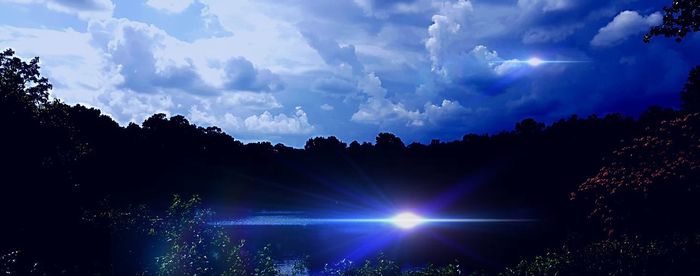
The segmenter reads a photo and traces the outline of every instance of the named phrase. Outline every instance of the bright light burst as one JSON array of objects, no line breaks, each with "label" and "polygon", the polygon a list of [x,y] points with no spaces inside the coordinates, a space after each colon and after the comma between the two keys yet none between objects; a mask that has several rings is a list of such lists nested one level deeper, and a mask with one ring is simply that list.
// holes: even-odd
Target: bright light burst
[{"label": "bright light burst", "polygon": [[423,218],[420,217],[410,212],[405,212],[399,214],[392,218],[392,223],[399,227],[399,228],[408,229],[412,228],[423,222]]},{"label": "bright light burst", "polygon": [[533,57],[528,60],[527,61],[528,64],[534,67],[541,65],[544,61],[536,57]]}]

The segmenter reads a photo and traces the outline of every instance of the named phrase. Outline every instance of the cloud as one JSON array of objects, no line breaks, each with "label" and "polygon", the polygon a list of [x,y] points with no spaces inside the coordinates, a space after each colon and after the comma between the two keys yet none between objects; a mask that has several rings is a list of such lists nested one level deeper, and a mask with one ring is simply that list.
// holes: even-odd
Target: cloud
[{"label": "cloud", "polygon": [[426,103],[425,106],[424,116],[426,120],[430,122],[434,125],[441,125],[447,122],[455,122],[459,123],[465,120],[464,119],[463,116],[474,112],[471,110],[464,107],[457,101],[452,101],[445,99],[439,104],[441,105],[437,105],[430,103]]},{"label": "cloud", "polygon": [[[45,28],[21,28],[6,26],[0,26],[0,43],[5,47],[13,48],[22,57],[26,59],[39,55],[41,62],[41,72],[43,76],[47,77],[54,86],[51,92],[51,96],[72,104],[78,103],[93,107],[98,107],[107,112],[107,107],[99,98],[105,91],[105,87],[109,87],[121,81],[117,73],[104,70],[107,61],[102,52],[91,45],[91,38],[90,34],[76,31],[72,29],[60,30],[53,30]],[[115,111],[114,116],[120,115],[118,119],[125,118]]]},{"label": "cloud", "polygon": [[114,5],[110,0],[55,0],[51,1],[46,1],[50,3],[48,4],[60,6],[66,8],[70,8],[75,10],[90,11],[96,11],[109,10],[113,9]]},{"label": "cloud", "polygon": [[424,9],[424,3],[427,1],[411,0],[352,0],[356,5],[362,9],[365,15],[385,19],[392,15],[396,14],[417,13]]},{"label": "cloud", "polygon": [[633,35],[639,34],[647,30],[652,26],[659,25],[662,21],[662,15],[658,12],[646,16],[642,16],[635,11],[631,11],[627,10],[620,13],[609,23],[606,26],[601,28],[593,38],[590,43],[593,46],[600,47],[613,46]]},{"label": "cloud", "polygon": [[456,119],[455,115],[463,114],[466,110],[459,102],[447,100],[443,100],[440,106],[429,103],[426,103],[424,107],[425,111],[415,110],[411,110],[401,103],[395,103],[388,99],[386,89],[382,87],[381,80],[373,73],[369,73],[359,84],[359,89],[368,96],[366,101],[360,105],[359,110],[352,115],[351,120],[356,122],[379,125],[389,124],[399,122],[411,127],[424,127],[427,121],[435,125],[449,118]]},{"label": "cloud", "polygon": [[108,90],[98,96],[98,105],[105,113],[114,117],[117,121],[122,123],[131,122],[139,123],[146,118],[156,113],[172,114],[172,110],[176,104],[173,97],[167,95],[149,94],[139,94],[128,91],[116,90]]},{"label": "cloud", "polygon": [[108,56],[123,79],[119,87],[142,93],[155,93],[163,89],[178,90],[186,93],[202,95],[215,95],[226,90],[236,90],[262,92],[278,91],[284,89],[284,84],[279,76],[268,69],[256,68],[250,61],[243,57],[233,57],[223,62],[223,66],[208,62],[209,58],[203,53],[195,51],[196,43],[187,43],[174,38],[155,26],[123,19],[112,19],[103,21],[90,22],[88,29],[92,36],[94,45],[102,49]]},{"label": "cloud", "polygon": [[364,71],[364,67],[357,58],[355,46],[351,44],[342,46],[333,40],[328,38],[318,36],[308,31],[302,31],[303,36],[311,47],[315,50],[326,63],[330,65],[341,65],[346,64],[352,67],[353,70],[356,74]]},{"label": "cloud", "polygon": [[123,78],[120,87],[142,93],[154,93],[161,89],[172,89],[201,94],[213,93],[212,89],[205,84],[200,77],[191,59],[177,59],[165,54],[166,49],[179,42],[163,31],[151,25],[122,19],[114,19],[102,21],[90,22],[88,29],[94,40],[94,44],[103,49],[110,58],[117,70]]},{"label": "cloud", "polygon": [[43,4],[48,8],[55,11],[76,15],[80,18],[85,20],[94,19],[103,19],[110,18],[115,6],[111,0],[1,0],[0,2],[8,2],[18,4]]},{"label": "cloud", "polygon": [[[0,30],[0,44],[14,48],[24,57],[41,56],[42,70],[55,85],[52,95],[69,102],[95,106],[114,116],[119,122],[140,121],[154,112],[185,114],[195,122],[218,125],[230,133],[251,141],[266,139],[303,146],[303,136],[319,129],[347,140],[371,140],[378,131],[391,131],[409,140],[457,139],[467,132],[500,131],[526,116],[549,122],[572,113],[585,114],[621,111],[633,115],[650,103],[671,105],[690,65],[700,63],[700,58],[693,52],[699,40],[689,40],[686,48],[659,43],[647,45],[619,42],[634,35],[613,23],[621,11],[653,11],[663,5],[658,1],[593,1],[553,0],[485,1],[451,0],[226,1],[212,0],[116,2],[119,19],[110,18],[114,5],[107,1],[0,0],[34,6],[6,5],[8,11]],[[534,56],[549,60],[584,60],[589,62],[531,67],[522,62]],[[653,14],[646,12],[634,19],[647,29]],[[312,107],[304,124],[295,106]],[[617,47],[595,46],[591,38],[600,32],[596,43],[622,44]],[[650,68],[664,68],[662,76]],[[630,66],[630,57],[634,57],[637,66]],[[143,17],[159,11],[162,16]],[[84,23],[63,12],[89,21]],[[132,7],[147,8],[142,12]],[[600,31],[609,22],[610,28]],[[295,124],[302,127],[282,127]]]},{"label": "cloud", "polygon": [[258,110],[268,110],[283,107],[274,96],[268,93],[240,92],[228,92],[216,98],[214,104],[220,107],[223,107],[227,109]]},{"label": "cloud", "polygon": [[420,126],[424,125],[421,114],[418,110],[409,110],[401,103],[394,103],[385,98],[370,98],[365,103],[361,104],[358,110],[352,115],[351,120],[355,122],[382,125],[395,122],[406,122],[406,126]]},{"label": "cloud", "polygon": [[224,72],[226,79],[225,87],[229,89],[255,91],[278,91],[284,89],[284,84],[278,76],[267,69],[258,69],[248,60],[242,57],[237,57],[227,61],[224,68]]},{"label": "cloud", "polygon": [[369,73],[358,82],[358,87],[363,93],[367,95],[367,100],[359,106],[359,110],[352,115],[351,120],[357,122],[375,124],[380,124],[399,120],[404,121],[408,121],[408,125],[423,125],[419,111],[409,111],[403,104],[399,103],[395,104],[386,98],[387,90],[382,85],[380,78],[373,73]]},{"label": "cloud", "polygon": [[299,106],[295,107],[293,114],[278,113],[276,115],[267,110],[260,113],[249,115],[238,115],[232,112],[223,112],[219,109],[214,109],[206,105],[194,105],[190,107],[188,116],[194,122],[199,124],[220,126],[230,133],[246,135],[295,135],[308,134],[315,130],[315,126],[310,123],[308,116],[304,110]]},{"label": "cloud", "polygon": [[200,98],[199,102],[190,106],[188,116],[196,123],[206,125],[213,125],[221,127],[230,133],[237,135],[243,135],[255,137],[257,135],[298,135],[311,133],[316,127],[309,122],[308,114],[299,106],[294,108],[292,114],[282,112],[276,113],[271,112],[272,109],[279,109],[283,107],[273,95],[268,93],[242,92],[229,92],[217,98]]},{"label": "cloud", "polygon": [[486,45],[476,45],[473,49],[459,53],[454,53],[450,58],[442,60],[436,68],[440,68],[436,72],[442,81],[449,83],[459,84],[471,81],[477,82],[505,75],[524,66],[524,63],[516,59],[505,60],[494,50],[490,50]]},{"label": "cloud", "polygon": [[[208,58],[220,61],[239,56],[247,59],[260,68],[267,68],[277,74],[302,74],[311,70],[319,70],[323,68],[325,63],[314,49],[309,46],[307,41],[301,33],[298,26],[299,18],[308,19],[311,15],[300,12],[294,7],[295,1],[268,1],[246,0],[230,1],[208,0],[198,0],[203,5],[202,16],[212,24],[218,25],[232,35],[195,41],[192,50],[198,52],[205,52]],[[309,5],[323,2],[299,1]],[[331,4],[336,6],[335,2]]]},{"label": "cloud", "polygon": [[574,34],[580,28],[584,27],[584,24],[580,23],[574,23],[576,24],[565,25],[550,27],[538,27],[530,29],[523,35],[522,42],[525,44],[547,43],[550,42],[560,42],[564,40]]},{"label": "cloud", "polygon": [[319,78],[313,81],[311,86],[314,91],[324,92],[326,93],[338,95],[343,95],[355,92],[357,89],[356,84],[351,81],[346,79],[333,76],[334,77],[323,78]]},{"label": "cloud", "polygon": [[540,9],[544,12],[563,10],[570,8],[574,5],[575,2],[571,0],[518,0],[518,6],[525,9]]},{"label": "cloud", "polygon": [[[268,69],[255,66],[247,57],[239,56],[228,47],[233,40],[226,37],[201,39],[190,42],[178,40],[156,26],[126,19],[109,19],[89,21],[87,34],[90,43],[104,58],[100,71],[107,75],[115,76],[113,83],[104,87],[94,103],[121,122],[133,121],[138,122],[155,112],[170,114],[186,113],[193,122],[220,126],[229,132],[255,137],[259,135],[294,135],[310,133],[315,127],[309,122],[308,116],[301,108],[295,109],[290,113],[271,111],[284,107],[270,92],[284,91],[285,85],[280,76]],[[200,51],[203,47],[209,51]]]},{"label": "cloud", "polygon": [[314,128],[308,121],[307,115],[300,106],[296,106],[294,115],[288,116],[284,114],[274,115],[266,111],[259,115],[248,116],[243,122],[246,129],[253,132],[267,134],[309,134]]},{"label": "cloud", "polygon": [[460,0],[453,4],[445,4],[440,11],[442,13],[431,16],[433,22],[428,29],[428,38],[425,43],[425,47],[432,62],[432,70],[443,75],[447,74],[443,66],[445,62],[449,60],[455,52],[460,54],[462,46],[458,46],[457,50],[454,47],[465,37],[466,31],[462,30],[465,16],[473,11],[473,7],[470,1]]},{"label": "cloud", "polygon": [[433,22],[428,29],[428,38],[425,42],[425,48],[428,52],[432,64],[431,71],[437,75],[439,80],[448,83],[462,83],[470,79],[475,79],[491,78],[496,75],[504,75],[520,65],[520,63],[507,61],[499,57],[496,51],[490,50],[485,46],[478,43],[474,46],[469,46],[476,32],[471,25],[475,23],[466,19],[474,13],[474,8],[470,1],[460,0],[455,2],[450,2],[442,5],[439,13],[432,17]]},{"label": "cloud", "polygon": [[187,9],[190,5],[194,3],[194,0],[147,0],[146,3],[149,6],[167,13],[175,14],[180,13]]}]

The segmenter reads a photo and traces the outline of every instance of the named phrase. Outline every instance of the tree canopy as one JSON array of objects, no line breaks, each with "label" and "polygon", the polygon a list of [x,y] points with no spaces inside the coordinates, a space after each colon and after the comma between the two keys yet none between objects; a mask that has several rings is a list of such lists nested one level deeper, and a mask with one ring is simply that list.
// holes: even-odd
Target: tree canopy
[{"label": "tree canopy", "polygon": [[680,42],[685,38],[688,33],[700,31],[700,0],[673,0],[673,1],[670,7],[667,6],[663,8],[663,22],[661,25],[652,27],[645,36],[643,41],[648,42],[655,36],[662,36],[670,38],[675,38],[676,42]]},{"label": "tree canopy", "polygon": [[700,66],[697,66],[691,70],[689,74],[688,80],[680,94],[681,98],[681,105],[682,109],[688,112],[700,112]]}]

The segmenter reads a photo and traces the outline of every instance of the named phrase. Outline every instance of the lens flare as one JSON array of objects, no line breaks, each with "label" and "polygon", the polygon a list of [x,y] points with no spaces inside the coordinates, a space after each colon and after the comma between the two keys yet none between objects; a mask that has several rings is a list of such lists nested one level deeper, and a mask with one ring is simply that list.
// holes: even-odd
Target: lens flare
[{"label": "lens flare", "polygon": [[518,64],[527,65],[531,67],[538,67],[543,66],[549,64],[570,64],[587,63],[591,61],[577,60],[550,60],[544,59],[537,57],[532,57],[528,59],[515,59],[496,61],[491,62],[492,64],[501,65],[516,65]]},{"label": "lens flare", "polygon": [[541,65],[544,61],[536,57],[534,57],[527,60],[527,63],[531,66],[535,67]]},{"label": "lens flare", "polygon": [[338,225],[355,224],[391,224],[402,229],[408,229],[413,228],[420,224],[443,224],[466,223],[519,223],[532,222],[537,221],[532,219],[510,219],[488,218],[430,218],[422,217],[410,212],[403,212],[393,217],[379,218],[313,218],[298,216],[255,216],[231,220],[224,220],[209,222],[210,225],[219,226],[298,226],[321,225],[329,225],[334,224]]},{"label": "lens flare", "polygon": [[414,214],[410,212],[404,212],[397,215],[391,219],[392,223],[396,225],[397,227],[405,229],[409,229],[414,227],[418,225],[419,224],[423,223],[423,218]]}]

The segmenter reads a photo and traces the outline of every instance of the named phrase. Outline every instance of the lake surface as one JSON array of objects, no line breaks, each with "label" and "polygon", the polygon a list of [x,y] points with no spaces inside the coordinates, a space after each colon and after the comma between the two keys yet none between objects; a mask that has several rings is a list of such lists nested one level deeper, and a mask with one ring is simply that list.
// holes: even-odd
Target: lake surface
[{"label": "lake surface", "polygon": [[271,246],[273,257],[283,263],[307,257],[313,271],[318,271],[326,264],[331,264],[346,259],[356,262],[375,257],[380,253],[406,267],[422,266],[429,263],[444,264],[457,260],[467,268],[500,268],[504,266],[513,265],[523,256],[532,251],[532,247],[547,231],[546,226],[537,221],[497,222],[423,223],[409,229],[403,229],[388,221],[369,221],[359,222],[353,221],[333,220],[329,223],[318,223],[318,217],[313,217],[308,224],[297,215],[286,217],[275,214],[250,217],[230,223],[224,228],[230,233],[234,240],[245,239],[248,248],[260,248],[268,244]]}]

